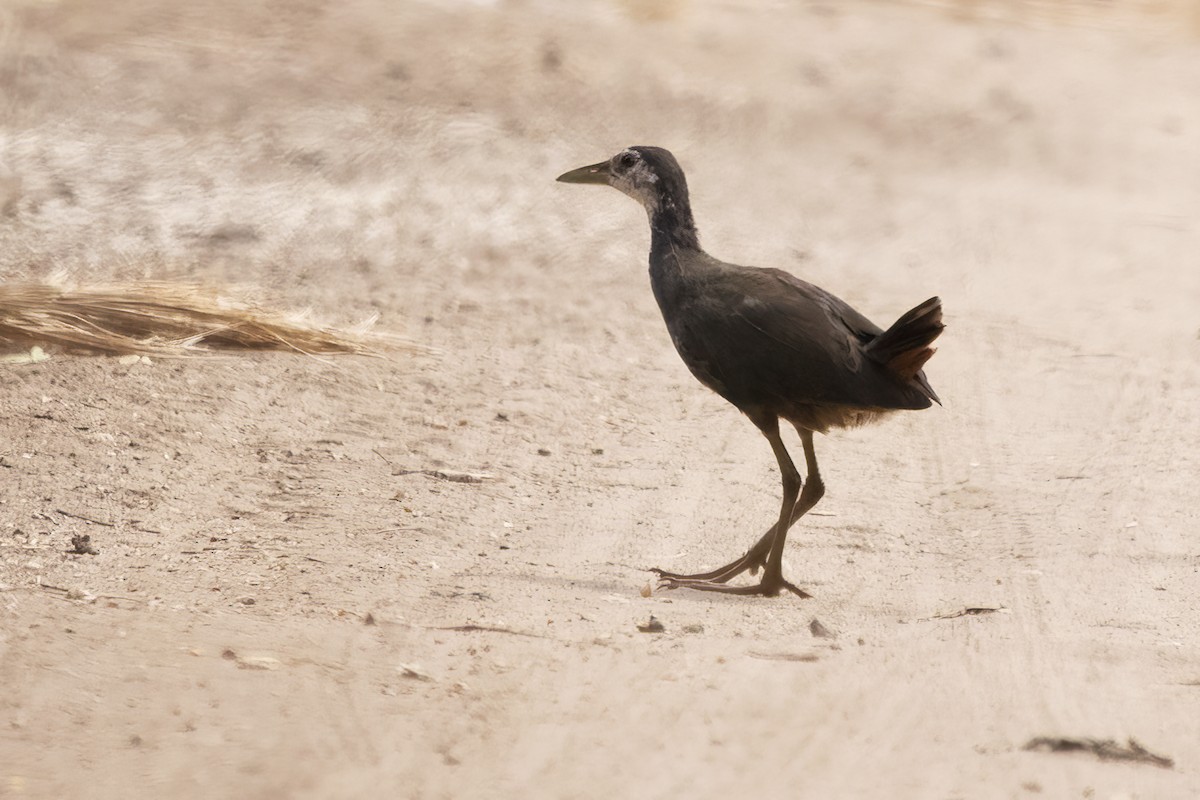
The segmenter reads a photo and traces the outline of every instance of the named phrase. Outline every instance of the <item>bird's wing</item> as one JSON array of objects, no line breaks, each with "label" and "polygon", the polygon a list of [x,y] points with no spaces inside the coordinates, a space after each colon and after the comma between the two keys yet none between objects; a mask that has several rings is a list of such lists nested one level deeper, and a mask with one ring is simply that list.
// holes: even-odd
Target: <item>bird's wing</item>
[{"label": "bird's wing", "polygon": [[877,369],[866,357],[863,346],[880,332],[879,328],[835,296],[779,270],[725,266],[685,312],[667,323],[678,350],[696,377],[734,403],[767,395],[794,402],[869,406],[877,404]]},{"label": "bird's wing", "polygon": [[776,269],[764,269],[760,270],[784,285],[792,288],[799,294],[812,297],[814,302],[823,308],[834,323],[842,326],[864,345],[883,332],[881,328],[844,301],[817,286],[802,280],[789,273]]},{"label": "bird's wing", "polygon": [[743,272],[746,291],[740,301],[733,304],[732,313],[736,318],[795,355],[797,361],[819,371],[827,368],[860,371],[864,354],[863,346],[880,333],[881,329],[842,300],[820,288],[781,270],[769,269],[754,269]]}]

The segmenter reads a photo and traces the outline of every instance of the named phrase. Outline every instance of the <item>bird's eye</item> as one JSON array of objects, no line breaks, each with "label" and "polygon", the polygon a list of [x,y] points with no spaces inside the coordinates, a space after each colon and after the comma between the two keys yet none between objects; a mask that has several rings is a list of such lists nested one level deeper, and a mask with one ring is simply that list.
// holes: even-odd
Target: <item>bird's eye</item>
[{"label": "bird's eye", "polygon": [[633,167],[637,160],[636,156],[630,152],[625,152],[620,155],[618,159],[618,165],[625,170]]}]

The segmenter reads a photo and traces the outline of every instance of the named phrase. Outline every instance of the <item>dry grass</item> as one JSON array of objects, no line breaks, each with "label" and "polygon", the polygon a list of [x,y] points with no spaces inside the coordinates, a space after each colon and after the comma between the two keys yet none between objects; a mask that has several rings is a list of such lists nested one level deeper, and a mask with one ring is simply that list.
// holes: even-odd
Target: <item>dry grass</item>
[{"label": "dry grass", "polygon": [[393,346],[404,343],[380,334],[339,331],[308,324],[299,316],[288,317],[247,302],[232,300],[199,285],[142,282],[91,288],[66,288],[44,283],[25,283],[0,286],[0,351],[36,346],[85,353],[181,356],[212,350],[281,350],[309,354],[378,354],[378,345],[385,342]]}]

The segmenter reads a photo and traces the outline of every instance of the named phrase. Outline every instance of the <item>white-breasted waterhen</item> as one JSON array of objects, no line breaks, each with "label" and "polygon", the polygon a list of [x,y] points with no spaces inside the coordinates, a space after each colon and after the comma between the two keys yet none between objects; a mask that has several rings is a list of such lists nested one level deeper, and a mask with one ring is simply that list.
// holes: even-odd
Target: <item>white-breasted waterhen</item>
[{"label": "white-breasted waterhen", "polygon": [[[739,594],[775,596],[784,588],[805,598],[809,595],[782,577],[782,556],[788,529],[817,503],[825,492],[813,446],[813,433],[864,424],[894,410],[925,409],[940,401],[921,369],[935,351],[930,345],[943,330],[941,302],[935,297],[923,302],[884,331],[836,296],[781,270],[733,265],[711,257],[701,248],[691,212],[685,175],[673,155],[662,147],[632,146],[608,160],[564,173],[559,182],[611,185],[644,204],[651,227],[649,270],[652,289],[678,353],[696,378],[745,413],[769,441],[781,472],[783,495],[778,521],[741,557],[718,569],[692,575],[654,569],[666,586]],[[803,447],[809,477],[803,482],[780,436],[780,419],[797,428]],[[744,572],[757,573],[761,567],[764,573],[756,585],[729,585],[731,579]]]}]

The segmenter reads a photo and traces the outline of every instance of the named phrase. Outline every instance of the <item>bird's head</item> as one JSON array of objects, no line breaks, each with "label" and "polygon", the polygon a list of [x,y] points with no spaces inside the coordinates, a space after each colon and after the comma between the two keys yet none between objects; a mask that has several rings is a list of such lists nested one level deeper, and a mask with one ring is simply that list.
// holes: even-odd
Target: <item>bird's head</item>
[{"label": "bird's head", "polygon": [[573,170],[557,177],[559,182],[610,185],[642,203],[652,214],[667,205],[687,204],[687,186],[683,171],[671,153],[663,148],[644,146],[630,146],[605,161]]}]

